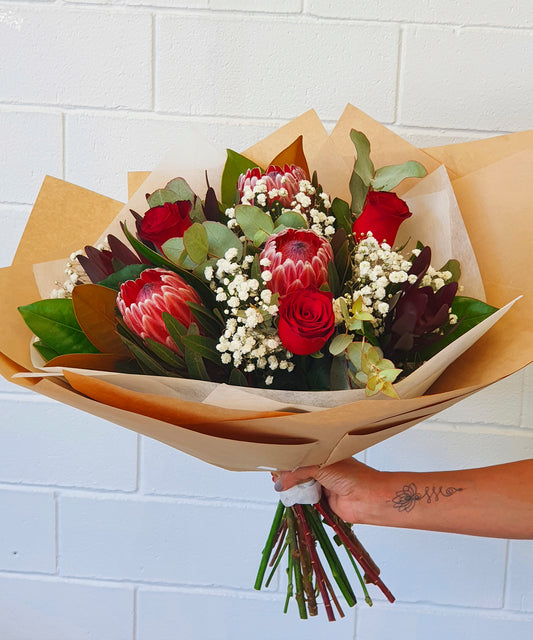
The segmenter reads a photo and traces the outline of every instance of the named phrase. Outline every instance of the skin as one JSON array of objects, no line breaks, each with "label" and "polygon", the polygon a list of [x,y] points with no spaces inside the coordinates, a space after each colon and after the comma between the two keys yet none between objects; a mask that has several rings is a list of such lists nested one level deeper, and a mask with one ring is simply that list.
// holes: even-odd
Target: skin
[{"label": "skin", "polygon": [[275,486],[278,491],[285,490],[301,482],[314,478],[322,485],[332,509],[346,522],[457,533],[500,538],[533,539],[533,459],[489,467],[456,471],[423,473],[378,471],[351,458],[323,468],[316,466],[300,468],[293,472],[281,472]]}]

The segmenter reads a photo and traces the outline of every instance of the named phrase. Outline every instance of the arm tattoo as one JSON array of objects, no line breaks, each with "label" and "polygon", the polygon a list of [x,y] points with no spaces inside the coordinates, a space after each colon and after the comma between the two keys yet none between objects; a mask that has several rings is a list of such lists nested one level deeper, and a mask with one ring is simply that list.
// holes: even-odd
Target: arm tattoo
[{"label": "arm tattoo", "polygon": [[418,492],[415,483],[403,486],[401,490],[397,492],[392,500],[394,508],[400,511],[405,511],[410,512],[419,501],[425,499],[426,503],[437,502],[440,497],[449,497],[459,491],[463,491],[463,488],[449,487],[445,489],[442,487],[431,487],[426,486],[423,493]]}]

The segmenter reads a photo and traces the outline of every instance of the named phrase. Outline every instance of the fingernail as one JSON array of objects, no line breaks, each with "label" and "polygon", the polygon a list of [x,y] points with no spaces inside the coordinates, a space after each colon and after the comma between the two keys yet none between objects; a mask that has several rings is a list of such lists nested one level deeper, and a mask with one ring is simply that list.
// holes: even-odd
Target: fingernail
[{"label": "fingernail", "polygon": [[274,484],[274,490],[278,492],[279,492],[283,491],[283,487],[282,482],[280,478],[278,478]]}]

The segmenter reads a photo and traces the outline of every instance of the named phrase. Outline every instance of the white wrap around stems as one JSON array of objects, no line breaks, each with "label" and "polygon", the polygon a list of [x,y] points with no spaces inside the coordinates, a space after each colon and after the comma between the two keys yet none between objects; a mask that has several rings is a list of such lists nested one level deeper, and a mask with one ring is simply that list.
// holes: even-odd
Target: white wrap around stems
[{"label": "white wrap around stems", "polygon": [[311,479],[279,493],[280,499],[285,507],[290,507],[296,504],[308,504],[313,505],[320,501],[321,495],[321,485],[316,480]]}]

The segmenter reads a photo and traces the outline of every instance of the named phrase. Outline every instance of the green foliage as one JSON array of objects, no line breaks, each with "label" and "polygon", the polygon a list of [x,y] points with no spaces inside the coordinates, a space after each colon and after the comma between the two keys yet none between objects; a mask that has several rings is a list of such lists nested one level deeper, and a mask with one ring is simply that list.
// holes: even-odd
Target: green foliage
[{"label": "green foliage", "polygon": [[450,259],[445,265],[437,270],[443,272],[448,271],[452,274],[452,278],[445,282],[459,282],[461,275],[461,267],[458,261],[454,259]]},{"label": "green foliage", "polygon": [[248,170],[258,166],[257,164],[234,151],[227,149],[227,157],[222,176],[221,187],[221,196],[223,207],[228,208],[234,206],[234,199],[237,183],[240,175],[244,173]]},{"label": "green foliage", "polygon": [[498,309],[479,300],[472,298],[460,296],[456,296],[451,307],[451,312],[457,316],[458,320],[456,324],[448,326],[442,339],[441,339],[428,348],[422,351],[418,354],[422,360],[427,360],[461,336],[493,314]]},{"label": "green foliage", "polygon": [[352,129],[350,133],[350,137],[356,149],[356,159],[354,167],[354,172],[359,176],[363,183],[368,188],[374,175],[374,166],[370,157],[370,143],[367,137],[361,132]]},{"label": "green foliage", "polygon": [[129,280],[134,280],[138,278],[142,272],[150,266],[145,264],[134,264],[132,265],[128,265],[117,271],[98,283],[102,286],[118,291],[123,283]]},{"label": "green foliage", "polygon": [[48,353],[51,348],[57,355],[63,355],[75,353],[98,353],[98,349],[96,349],[84,334],[76,318],[71,299],[46,299],[24,306],[19,307],[19,311],[28,327],[42,341],[38,348],[42,354]]},{"label": "green foliage", "polygon": [[349,204],[340,198],[334,198],[331,207],[331,214],[335,217],[337,229],[344,229],[348,237],[352,234],[353,220]]},{"label": "green foliage", "polygon": [[362,178],[354,171],[351,176],[349,186],[352,199],[351,202],[351,212],[357,217],[360,215],[364,207],[369,188],[364,182]]},{"label": "green foliage", "polygon": [[415,161],[410,161],[401,164],[382,167],[377,170],[374,177],[371,182],[373,189],[377,191],[391,191],[405,179],[413,177],[418,178],[424,177],[427,173],[425,168],[419,163]]},{"label": "green foliage", "polygon": [[274,224],[270,215],[258,207],[247,205],[238,205],[235,209],[235,216],[238,224],[241,228],[245,236],[254,243],[254,246],[258,246],[264,242],[274,232]]},{"label": "green foliage", "polygon": [[197,264],[200,264],[206,261],[209,245],[207,231],[203,224],[195,223],[185,231],[183,237],[183,242],[185,250],[192,261]]},{"label": "green foliage", "polygon": [[225,225],[221,223],[208,221],[203,224],[206,230],[208,239],[208,253],[210,258],[223,258],[228,249],[233,248],[237,249],[237,260],[242,259],[243,249],[242,244],[237,236]]},{"label": "green foliage", "polygon": [[282,226],[286,228],[303,229],[309,228],[306,219],[300,214],[296,212],[290,211],[282,214],[276,219],[275,227],[276,231],[281,230],[277,228]]}]

